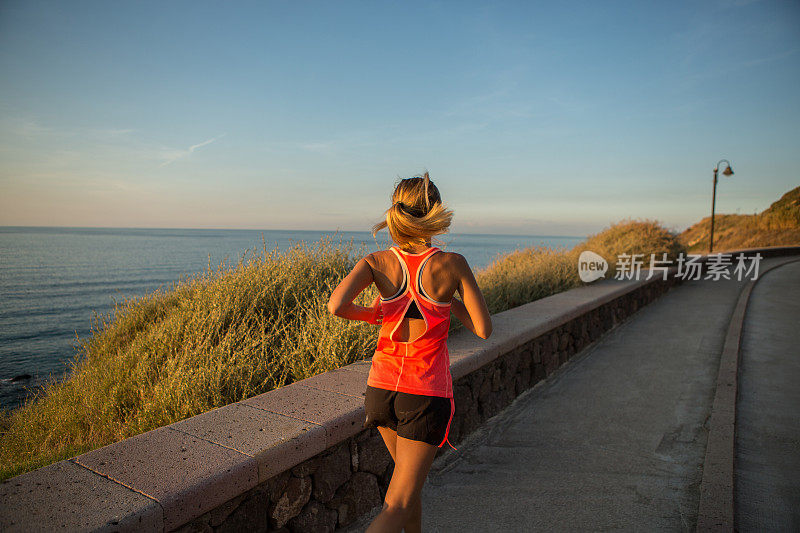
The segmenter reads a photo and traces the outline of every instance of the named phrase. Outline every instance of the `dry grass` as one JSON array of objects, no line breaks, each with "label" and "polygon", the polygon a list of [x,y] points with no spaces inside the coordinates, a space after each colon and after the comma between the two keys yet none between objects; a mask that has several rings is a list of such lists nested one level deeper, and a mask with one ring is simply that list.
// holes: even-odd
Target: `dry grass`
[{"label": "dry grass", "polygon": [[571,249],[561,248],[534,247],[509,253],[500,257],[484,270],[475,273],[491,313],[496,313],[553,294],[576,287],[582,284],[579,278],[577,268],[578,257],[583,250],[590,250],[604,257],[609,262],[609,272],[606,277],[612,277],[616,268],[617,257],[621,254],[644,254],[648,260],[651,253],[655,253],[658,259],[662,259],[662,253],[667,253],[669,259],[674,261],[684,249],[677,241],[675,236],[662,227],[658,221],[625,219],[594,235],[589,236],[587,240]]},{"label": "dry grass", "polygon": [[[786,193],[760,214],[746,215],[716,214],[714,225],[714,253],[747,248],[792,245],[800,245],[800,186]],[[698,252],[707,253],[710,235],[710,215],[690,227],[679,235],[679,239],[687,248],[689,252]]]},{"label": "dry grass", "polygon": [[[84,340],[69,378],[53,382],[19,409],[3,417],[0,439],[0,478],[5,478],[252,396],[371,355],[375,346],[377,326],[331,316],[325,306],[332,290],[366,251],[325,238],[311,246],[301,242],[283,253],[263,249],[229,269],[225,265],[146,296],[125,301],[111,315],[96,317],[91,337]],[[582,284],[577,277],[577,255],[588,248],[613,261],[619,253],[673,253],[681,247],[656,221],[627,221],[615,224],[572,250],[535,247],[504,255],[475,275],[493,314]],[[377,293],[371,286],[355,303],[368,306]]]}]

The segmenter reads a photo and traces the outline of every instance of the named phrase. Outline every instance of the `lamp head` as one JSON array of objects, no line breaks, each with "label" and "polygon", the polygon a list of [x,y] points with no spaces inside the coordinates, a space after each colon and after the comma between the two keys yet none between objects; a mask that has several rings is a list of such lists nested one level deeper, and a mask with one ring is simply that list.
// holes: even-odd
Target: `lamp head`
[{"label": "lamp head", "polygon": [[730,165],[729,164],[722,173],[722,174],[726,176],[730,176],[734,174],[734,173]]}]

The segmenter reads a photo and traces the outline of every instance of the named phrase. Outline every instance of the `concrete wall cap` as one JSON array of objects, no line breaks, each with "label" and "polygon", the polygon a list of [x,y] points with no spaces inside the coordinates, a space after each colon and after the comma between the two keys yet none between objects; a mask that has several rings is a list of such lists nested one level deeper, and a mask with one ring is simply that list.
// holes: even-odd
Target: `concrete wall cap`
[{"label": "concrete wall cap", "polygon": [[60,461],[24,475],[9,479],[0,484],[0,500],[2,507],[0,514],[0,530],[7,532],[51,531],[56,530],[79,531],[161,531],[165,525],[162,507],[154,500],[71,461]]},{"label": "concrete wall cap", "polygon": [[90,470],[115,481],[160,503],[164,512],[164,528],[169,530],[179,526],[254,487],[258,481],[258,467],[254,458],[175,429],[170,425],[88,452],[75,458],[75,462]]}]

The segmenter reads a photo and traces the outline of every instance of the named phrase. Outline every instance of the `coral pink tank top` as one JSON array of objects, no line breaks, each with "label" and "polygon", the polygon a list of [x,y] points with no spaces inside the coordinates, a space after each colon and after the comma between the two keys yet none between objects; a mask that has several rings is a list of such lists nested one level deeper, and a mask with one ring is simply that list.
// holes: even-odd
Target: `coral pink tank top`
[{"label": "coral pink tank top", "polygon": [[[429,258],[440,250],[436,246],[417,254],[411,254],[392,246],[392,251],[399,259],[404,275],[404,281],[397,293],[388,299],[381,298],[383,320],[367,383],[376,388],[415,394],[453,398],[452,382],[447,341],[450,319],[450,302],[438,302],[429,297],[421,286],[421,274]],[[413,340],[405,341],[395,340],[396,331],[411,305],[416,305],[426,323],[426,330]]]}]

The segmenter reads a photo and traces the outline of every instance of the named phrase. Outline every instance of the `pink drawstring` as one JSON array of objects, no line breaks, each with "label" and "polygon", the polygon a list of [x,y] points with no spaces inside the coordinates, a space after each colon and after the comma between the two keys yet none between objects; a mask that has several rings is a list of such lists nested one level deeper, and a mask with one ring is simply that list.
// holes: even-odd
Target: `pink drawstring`
[{"label": "pink drawstring", "polygon": [[455,407],[454,402],[454,398],[452,397],[450,398],[451,410],[451,414],[447,426],[443,442],[437,447],[442,447],[446,441],[452,449],[457,450],[449,441],[448,437],[450,428],[454,413]]}]

